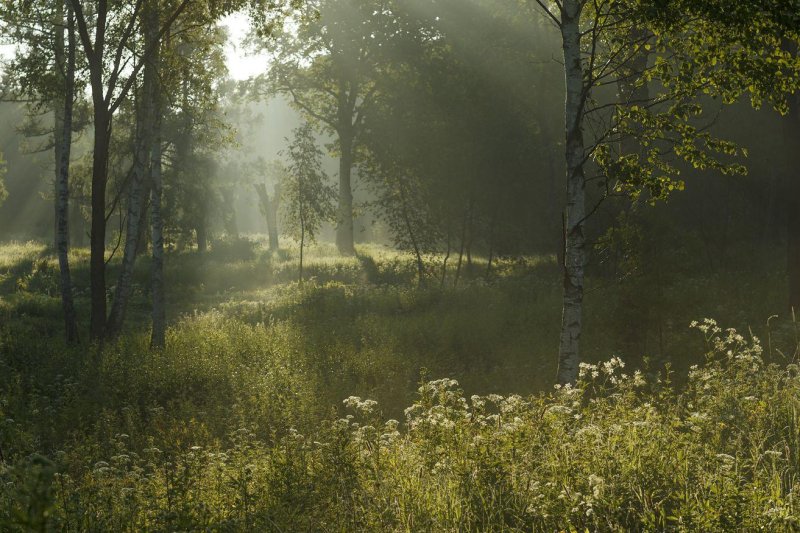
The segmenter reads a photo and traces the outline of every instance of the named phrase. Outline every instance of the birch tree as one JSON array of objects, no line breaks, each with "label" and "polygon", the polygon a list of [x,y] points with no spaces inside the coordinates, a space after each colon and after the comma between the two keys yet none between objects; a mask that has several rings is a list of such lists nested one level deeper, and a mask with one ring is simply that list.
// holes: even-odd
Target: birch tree
[{"label": "birch tree", "polygon": [[[601,189],[600,202],[616,194],[655,202],[684,187],[676,161],[683,161],[698,169],[711,169],[726,174],[744,173],[746,169],[731,158],[746,156],[746,152],[727,141],[713,137],[702,124],[703,107],[697,102],[700,95],[716,97],[729,104],[748,92],[756,106],[766,99],[782,110],[787,106],[781,95],[792,86],[795,68],[780,51],[779,29],[790,27],[780,18],[781,8],[776,1],[766,12],[750,4],[744,9],[725,0],[652,4],[613,0],[534,0],[538,6],[558,30],[562,41],[565,83],[564,129],[566,172],[566,203],[564,213],[563,294],[558,383],[571,383],[578,377],[586,260],[586,222],[600,204],[587,205],[587,184],[594,183]],[[642,97],[642,102],[603,99],[600,89],[608,85],[618,85],[633,81],[634,85],[656,81],[664,90]],[[631,62],[653,48],[657,55],[643,73],[632,73]],[[782,68],[785,75],[781,83],[772,83],[769,76]],[[621,151],[620,147],[635,143],[641,149]]]},{"label": "birch tree", "polygon": [[[132,52],[137,34],[137,27],[146,1],[125,2],[110,0],[100,0],[96,2],[84,2],[80,0],[69,0],[75,13],[78,31],[89,74],[94,129],[91,202],[90,271],[90,296],[91,300],[90,339],[101,342],[106,334],[106,263],[105,254],[107,215],[106,197],[110,142],[113,116],[129,95],[147,58],[154,52],[154,45],[148,46],[140,56]],[[181,0],[165,19],[158,31],[159,40],[186,8],[190,0]]]},{"label": "birch tree", "polygon": [[43,149],[53,149],[55,174],[54,185],[54,241],[59,264],[61,297],[64,316],[66,341],[70,343],[78,342],[77,316],[75,310],[69,261],[69,183],[72,136],[75,125],[73,120],[76,94],[81,88],[76,86],[77,80],[75,20],[68,0],[58,0],[54,2],[23,2],[16,0],[8,0],[0,4],[0,18],[6,25],[7,37],[18,46],[16,55],[8,66],[12,86],[7,88],[14,99],[26,100],[30,114],[52,111],[53,127],[44,131],[51,143]]},{"label": "birch tree", "polygon": [[133,91],[136,104],[136,123],[135,144],[129,192],[125,241],[121,267],[107,324],[107,337],[112,338],[118,336],[121,331],[131,290],[132,279],[141,233],[140,225],[144,217],[145,195],[149,175],[151,171],[151,154],[154,144],[155,128],[159,95],[157,91],[157,80],[160,75],[158,63],[161,45],[158,41],[159,17],[159,2],[155,0],[146,0],[140,14],[143,48],[149,51],[147,56],[143,58],[143,80],[140,88]]},{"label": "birch tree", "polygon": [[4,202],[7,197],[7,192],[4,186],[3,179],[5,175],[6,171],[6,166],[5,161],[3,158],[2,152],[0,152],[0,206]]}]

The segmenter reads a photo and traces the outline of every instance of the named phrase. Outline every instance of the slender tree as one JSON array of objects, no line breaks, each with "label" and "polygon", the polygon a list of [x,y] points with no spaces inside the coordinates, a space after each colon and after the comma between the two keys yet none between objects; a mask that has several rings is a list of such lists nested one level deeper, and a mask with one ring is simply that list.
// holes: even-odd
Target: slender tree
[{"label": "slender tree", "polygon": [[298,277],[301,284],[304,279],[304,249],[308,241],[313,242],[323,222],[332,219],[334,211],[333,200],[335,194],[321,165],[322,152],[317,145],[311,125],[307,123],[295,130],[294,137],[290,143],[285,154],[290,161],[281,188],[281,209],[285,226],[298,241],[300,248]]},{"label": "slender tree", "polygon": [[[714,169],[726,174],[743,173],[745,167],[725,160],[744,153],[731,143],[715,138],[698,122],[704,108],[697,101],[700,94],[716,95],[730,103],[748,91],[756,102],[776,91],[768,86],[764,73],[781,63],[776,54],[774,12],[740,8],[732,17],[725,14],[726,0],[652,5],[635,2],[603,0],[535,0],[539,7],[558,29],[562,42],[566,91],[565,114],[566,207],[564,212],[563,295],[558,381],[567,384],[577,379],[586,263],[586,222],[600,204],[587,205],[586,183],[596,181],[604,192],[599,201],[618,194],[653,202],[683,188],[679,169],[670,160],[680,159],[699,169]],[[599,89],[607,84],[628,84],[633,76],[657,80],[665,89],[634,104],[628,94],[619,101],[603,101]],[[652,46],[659,54],[643,75],[630,66]],[[744,25],[751,25],[756,31],[734,31]],[[754,54],[742,61],[742,49]],[[641,150],[628,149],[635,141]],[[620,146],[625,146],[628,153],[621,153]]]},{"label": "slender tree", "polygon": [[[787,257],[787,274],[789,289],[789,306],[796,313],[800,313],[800,178],[797,173],[800,168],[800,91],[789,97],[787,113],[782,121],[785,159],[784,164],[784,180],[787,185],[786,203],[785,210],[786,215]],[[784,41],[783,48],[790,57],[797,57],[798,44]]]},{"label": "slender tree", "polygon": [[106,333],[106,260],[105,256],[107,216],[107,195],[109,154],[113,116],[128,96],[149,56],[153,54],[158,42],[188,5],[189,0],[182,0],[165,20],[159,29],[157,38],[139,55],[131,53],[136,35],[137,26],[145,1],[121,2],[110,0],[100,0],[96,2],[84,2],[80,0],[70,0],[75,13],[78,31],[89,74],[94,128],[91,201],[90,280],[91,313],[90,320],[90,339],[102,342]]},{"label": "slender tree", "polygon": [[12,99],[26,101],[30,115],[40,115],[52,112],[53,126],[42,131],[38,125],[29,132],[37,136],[45,135],[52,142],[44,146],[44,150],[53,150],[55,175],[54,184],[54,243],[59,262],[61,299],[64,312],[66,341],[72,343],[78,340],[77,320],[72,293],[72,284],[68,258],[69,240],[69,193],[70,157],[73,131],[76,125],[73,119],[76,93],[80,92],[77,76],[74,18],[66,0],[51,2],[24,2],[17,0],[8,0],[0,4],[0,18],[5,24],[5,30],[10,38],[19,45],[16,55],[8,66],[9,84],[6,89]]},{"label": "slender tree", "polygon": [[136,121],[135,142],[127,204],[126,231],[121,267],[107,324],[107,337],[114,338],[121,332],[130,295],[134,265],[138,255],[139,240],[142,235],[141,228],[145,213],[145,195],[151,172],[151,152],[154,146],[156,108],[159,97],[156,86],[159,75],[157,61],[160,56],[160,43],[158,42],[159,8],[157,0],[146,0],[140,14],[144,48],[150,51],[147,57],[143,58],[143,81],[141,87],[133,92],[136,103]]},{"label": "slender tree", "polygon": [[[75,87],[76,52],[76,40],[74,18],[71,6],[67,6],[65,15],[67,40],[66,59],[60,63],[64,68],[63,81],[64,85],[63,104],[63,111],[56,114],[56,136],[62,139],[56,142],[56,146],[61,148],[55,151],[59,157],[57,166],[58,174],[56,185],[56,243],[60,274],[60,284],[65,326],[66,339],[69,344],[79,341],[77,320],[72,291],[72,284],[69,261],[69,173],[73,123],[73,103]],[[59,31],[57,41],[63,40],[63,31]]]}]

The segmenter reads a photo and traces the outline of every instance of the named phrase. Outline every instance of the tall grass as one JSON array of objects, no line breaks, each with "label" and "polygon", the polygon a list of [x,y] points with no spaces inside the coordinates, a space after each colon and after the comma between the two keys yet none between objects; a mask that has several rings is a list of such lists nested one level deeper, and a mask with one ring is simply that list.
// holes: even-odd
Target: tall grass
[{"label": "tall grass", "polygon": [[[43,246],[31,242],[0,248],[0,531],[201,531],[377,531],[794,530],[800,526],[797,504],[800,389],[796,360],[797,330],[792,322],[777,318],[760,327],[778,304],[780,283],[769,277],[731,272],[711,278],[675,278],[646,304],[653,313],[627,313],[630,295],[599,278],[588,298],[583,371],[578,387],[553,390],[559,297],[558,272],[551,258],[501,259],[489,280],[478,267],[454,289],[452,281],[418,290],[410,258],[376,247],[362,247],[358,258],[338,258],[321,246],[308,256],[309,283],[297,285],[293,249],[271,254],[260,247],[241,243],[200,253],[172,254],[167,265],[171,323],[166,350],[148,350],[147,262],[140,263],[128,332],[101,351],[91,346],[68,347],[61,342],[60,304],[51,282],[57,278],[52,257]],[[749,323],[766,344],[705,321],[691,331],[685,324],[709,310],[738,327]],[[86,255],[74,252],[79,307],[86,313]],[[650,364],[632,349],[648,338]],[[622,352],[628,366],[607,357]]]},{"label": "tall grass", "polygon": [[[764,364],[760,343],[706,321],[707,363],[693,369],[686,387],[676,391],[666,373],[650,381],[638,371],[627,372],[621,359],[583,366],[578,385],[535,396],[465,395],[454,379],[423,382],[401,421],[384,419],[376,402],[351,396],[344,401],[347,416],[317,417],[302,430],[286,425],[287,420],[309,420],[302,406],[313,401],[314,390],[304,389],[296,368],[248,368],[249,377],[237,378],[236,368],[247,361],[246,355],[232,364],[212,354],[236,350],[228,336],[211,339],[194,361],[175,361],[165,366],[143,361],[139,387],[173,391],[177,398],[230,395],[230,408],[206,418],[220,424],[215,429],[188,415],[179,401],[169,407],[125,408],[118,413],[103,411],[91,434],[75,435],[49,457],[11,453],[15,460],[4,465],[0,493],[0,522],[6,530],[100,530],[383,531],[583,531],[588,530],[793,531],[800,526],[800,507],[795,496],[800,488],[800,372],[794,363],[786,367]],[[3,423],[4,447],[12,434],[21,441],[32,438],[22,425],[6,418]],[[270,392],[238,407],[239,391],[253,388]],[[270,432],[253,422],[269,419]],[[174,364],[186,380],[175,382]],[[192,408],[213,408],[213,402]]]}]

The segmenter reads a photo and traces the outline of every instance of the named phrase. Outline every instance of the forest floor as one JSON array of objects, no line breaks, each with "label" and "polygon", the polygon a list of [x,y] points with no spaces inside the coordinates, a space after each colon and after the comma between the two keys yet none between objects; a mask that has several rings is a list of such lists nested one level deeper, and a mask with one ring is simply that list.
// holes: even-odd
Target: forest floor
[{"label": "forest floor", "polygon": [[[570,530],[679,528],[697,531],[799,527],[800,382],[794,362],[798,328],[780,314],[785,283],[779,275],[729,271],[618,281],[600,272],[589,279],[583,340],[584,378],[574,390],[553,389],[560,315],[560,274],[553,256],[496,260],[488,273],[486,258],[475,258],[458,273],[452,257],[443,271],[440,259],[425,287],[418,287],[412,258],[376,245],[361,245],[357,258],[339,258],[329,245],[318,245],[307,255],[305,283],[297,283],[297,251],[270,252],[257,243],[219,243],[207,253],[188,252],[168,254],[166,270],[170,327],[166,350],[148,350],[148,260],[139,261],[127,330],[119,341],[103,348],[64,345],[56,260],[41,243],[7,243],[0,250],[0,530],[339,530]],[[88,251],[79,248],[71,254],[82,332],[88,318]],[[744,337],[719,328],[705,316],[740,330]],[[115,279],[116,262],[111,260],[108,280]]]}]

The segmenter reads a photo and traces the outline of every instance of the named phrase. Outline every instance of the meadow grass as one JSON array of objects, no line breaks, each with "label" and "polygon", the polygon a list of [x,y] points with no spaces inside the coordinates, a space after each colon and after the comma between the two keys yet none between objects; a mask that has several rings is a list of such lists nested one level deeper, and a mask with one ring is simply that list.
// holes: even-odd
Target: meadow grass
[{"label": "meadow grass", "polygon": [[[800,380],[795,362],[797,331],[793,322],[780,318],[765,322],[779,304],[781,280],[732,272],[697,278],[674,277],[650,298],[598,277],[587,299],[585,364],[578,387],[555,390],[552,385],[559,320],[559,274],[553,258],[501,259],[489,278],[480,259],[455,288],[453,264],[442,286],[438,281],[417,288],[412,258],[375,245],[361,246],[357,258],[338,258],[328,244],[312,249],[306,259],[307,282],[296,282],[297,253],[291,248],[272,254],[258,244],[222,244],[206,253],[170,253],[166,267],[171,325],[165,350],[148,350],[148,261],[138,263],[128,329],[119,341],[103,348],[63,345],[55,261],[44,244],[15,242],[0,248],[0,530],[135,531],[382,531],[787,530],[800,527],[798,506]],[[88,273],[85,249],[72,252],[78,308],[86,328]],[[712,314],[763,341],[719,328],[713,321],[689,327],[691,319]]]}]

